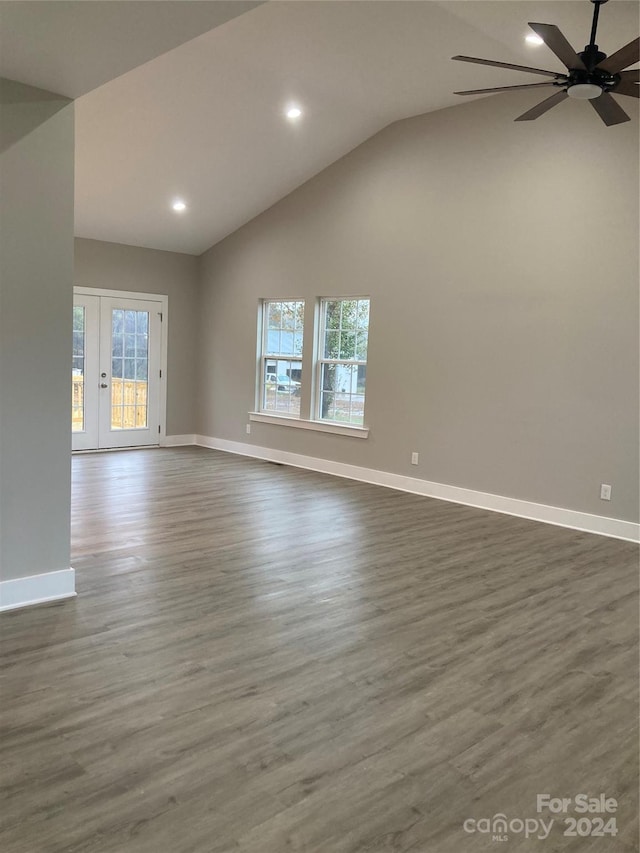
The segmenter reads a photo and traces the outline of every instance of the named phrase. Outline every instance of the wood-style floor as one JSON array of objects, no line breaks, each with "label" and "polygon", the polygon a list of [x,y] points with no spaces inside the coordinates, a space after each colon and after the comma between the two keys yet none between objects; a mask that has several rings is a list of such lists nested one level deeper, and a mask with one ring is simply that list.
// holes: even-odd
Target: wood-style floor
[{"label": "wood-style floor", "polygon": [[[73,559],[79,596],[71,601],[6,613],[0,621],[1,679],[0,851],[4,853],[342,853],[396,851],[418,853],[475,853],[482,850],[631,852],[638,850],[638,551],[631,544],[198,448],[92,454],[74,458]],[[505,814],[508,820],[535,818],[538,793],[562,797],[605,794],[618,800],[616,837],[565,837],[561,814],[544,842],[511,832],[507,843],[463,830],[463,821]]]}]

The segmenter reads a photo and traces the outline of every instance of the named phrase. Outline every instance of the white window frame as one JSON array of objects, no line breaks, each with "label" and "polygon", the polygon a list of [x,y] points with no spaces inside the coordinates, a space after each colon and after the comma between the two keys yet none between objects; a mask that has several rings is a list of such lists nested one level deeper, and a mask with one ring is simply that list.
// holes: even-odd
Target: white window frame
[{"label": "white window frame", "polygon": [[[256,364],[256,409],[248,413],[249,421],[259,423],[309,430],[362,439],[368,439],[369,427],[329,420],[319,417],[321,402],[321,362],[320,355],[324,341],[324,317],[323,304],[327,302],[365,300],[371,302],[370,295],[362,295],[318,297],[312,300],[301,297],[265,297],[260,300],[258,309],[257,359]],[[300,302],[304,303],[303,350],[301,357],[293,357],[288,360],[299,360],[302,364],[302,380],[312,387],[301,385],[300,416],[262,409],[264,397],[264,378],[266,374],[266,360],[278,357],[266,353],[268,324],[266,320],[268,304],[274,302]],[[338,364],[367,365],[367,361],[350,361],[336,360]],[[323,362],[331,361],[323,358]]]}]

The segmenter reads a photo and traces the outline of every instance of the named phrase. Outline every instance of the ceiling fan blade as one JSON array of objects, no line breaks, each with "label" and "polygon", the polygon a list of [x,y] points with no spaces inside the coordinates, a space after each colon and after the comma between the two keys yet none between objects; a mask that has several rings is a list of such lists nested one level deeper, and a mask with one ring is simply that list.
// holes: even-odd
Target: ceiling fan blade
[{"label": "ceiling fan blade", "polygon": [[565,90],[561,90],[550,97],[541,102],[531,109],[514,120],[516,121],[528,121],[536,119],[567,98],[568,96]]},{"label": "ceiling fan blade", "polygon": [[584,63],[562,33],[557,26],[543,23],[531,23],[530,21],[529,25],[533,30],[555,54],[569,70],[573,70],[577,69],[582,70],[587,70]]},{"label": "ceiling fan blade", "polygon": [[472,57],[457,55],[451,59],[466,62],[516,70],[557,78],[564,76],[560,73],[524,66]]},{"label": "ceiling fan blade", "polygon": [[627,80],[635,82],[640,82],[640,69],[634,69],[632,70],[624,71],[620,72],[620,76],[622,80]]},{"label": "ceiling fan blade", "polygon": [[612,97],[608,93],[604,92],[599,96],[589,101],[599,115],[605,125],[610,126],[625,122],[630,121],[630,117],[626,113]]},{"label": "ceiling fan blade", "polygon": [[527,89],[543,87],[555,86],[556,84],[552,82],[547,82],[543,83],[538,83],[508,86],[462,91],[452,93],[454,94],[461,95],[468,95],[489,93],[520,89]]},{"label": "ceiling fan blade", "polygon": [[611,91],[618,95],[625,95],[637,98],[640,98],[640,86],[632,81],[628,80],[621,80]]},{"label": "ceiling fan blade", "polygon": [[620,49],[597,65],[596,68],[607,71],[610,73],[616,73],[630,65],[640,60],[640,36]]}]

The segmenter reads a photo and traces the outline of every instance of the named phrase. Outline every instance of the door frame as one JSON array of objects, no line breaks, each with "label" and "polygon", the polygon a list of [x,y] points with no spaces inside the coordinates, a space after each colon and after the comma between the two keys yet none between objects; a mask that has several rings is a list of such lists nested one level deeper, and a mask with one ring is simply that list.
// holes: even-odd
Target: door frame
[{"label": "door frame", "polygon": [[[161,375],[159,379],[159,410],[158,415],[160,430],[158,434],[158,445],[162,444],[166,438],[167,368],[168,333],[168,295],[142,292],[87,287],[80,285],[75,285],[73,289],[74,296],[92,296],[150,301],[158,301],[161,305],[160,309],[162,316],[162,321],[160,325],[160,367]],[[72,452],[95,452],[78,450]]]}]

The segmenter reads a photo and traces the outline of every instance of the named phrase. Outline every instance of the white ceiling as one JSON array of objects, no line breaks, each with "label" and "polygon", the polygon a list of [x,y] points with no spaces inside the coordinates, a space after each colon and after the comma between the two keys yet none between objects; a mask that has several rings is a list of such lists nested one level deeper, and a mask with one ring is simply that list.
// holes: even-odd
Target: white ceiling
[{"label": "white ceiling", "polygon": [[[0,6],[47,7],[46,26],[34,15],[20,14],[32,48],[51,34],[45,56],[12,48],[10,74],[3,57],[0,72],[23,82],[76,95],[109,76],[117,78],[79,97],[76,103],[76,234],[84,237],[198,254],[223,238],[380,129],[395,120],[464,102],[453,90],[542,81],[541,77],[449,61],[457,52],[562,71],[563,67],[546,47],[526,47],[527,20],[557,24],[578,51],[588,40],[593,5],[585,0],[528,2],[524,0],[417,0],[358,0],[253,3],[137,0],[133,2],[86,2],[4,3]],[[615,0],[603,7],[597,40],[609,55],[638,34],[638,4]],[[69,7],[83,6],[83,18],[74,19],[75,45],[85,31],[92,49],[69,51]],[[514,116],[544,98],[546,92],[523,90]],[[305,115],[294,125],[283,117],[284,106],[299,101]],[[169,206],[174,197],[185,198],[189,210],[177,216]],[[92,6],[120,9],[104,28],[106,9],[91,17]],[[538,121],[563,121],[562,105]],[[162,7],[183,7],[184,13],[175,20]],[[145,22],[141,41],[131,36]],[[150,54],[167,51],[148,62]]]},{"label": "white ceiling", "polygon": [[0,4],[0,74],[4,77],[61,94],[71,98],[76,98],[175,47],[256,6],[260,3],[241,0],[218,0],[214,2],[200,2],[196,0],[164,0],[160,2],[145,0],[3,0]]}]

